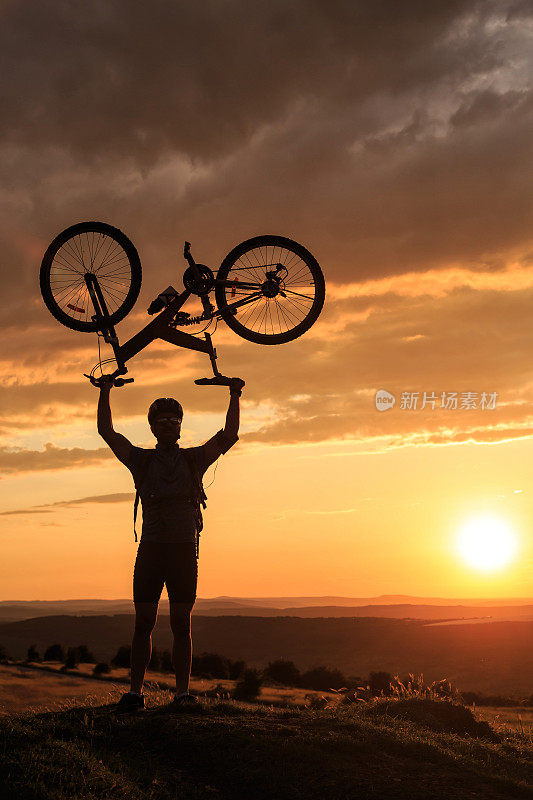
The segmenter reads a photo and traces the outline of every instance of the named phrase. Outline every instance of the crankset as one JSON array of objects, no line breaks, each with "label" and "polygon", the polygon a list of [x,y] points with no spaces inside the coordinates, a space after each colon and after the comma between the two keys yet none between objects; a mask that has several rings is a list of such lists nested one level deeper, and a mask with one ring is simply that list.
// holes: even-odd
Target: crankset
[{"label": "crankset", "polygon": [[200,264],[196,264],[187,268],[183,276],[184,287],[192,293],[198,296],[205,295],[211,291],[215,283],[215,279],[213,271],[207,266]]}]

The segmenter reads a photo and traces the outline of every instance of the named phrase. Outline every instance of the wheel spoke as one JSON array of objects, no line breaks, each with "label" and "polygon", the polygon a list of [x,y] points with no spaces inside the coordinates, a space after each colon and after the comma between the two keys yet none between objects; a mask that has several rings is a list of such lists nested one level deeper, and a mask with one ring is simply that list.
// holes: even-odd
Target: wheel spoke
[{"label": "wheel spoke", "polygon": [[304,298],[311,301],[311,303],[314,299],[314,297],[309,297],[311,296],[300,294],[302,293],[295,292],[292,290],[290,290],[285,287],[283,291],[286,293],[288,293],[299,296],[299,297]]}]

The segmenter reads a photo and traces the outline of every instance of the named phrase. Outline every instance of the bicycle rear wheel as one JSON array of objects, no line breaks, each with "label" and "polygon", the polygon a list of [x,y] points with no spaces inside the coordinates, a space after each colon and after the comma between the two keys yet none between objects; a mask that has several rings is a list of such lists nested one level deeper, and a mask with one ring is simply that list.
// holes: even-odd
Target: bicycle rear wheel
[{"label": "bicycle rear wheel", "polygon": [[[215,288],[215,296],[220,314],[228,326],[240,336],[255,343],[268,345],[285,343],[296,339],[309,329],[319,316],[325,300],[325,281],[318,262],[306,248],[289,238],[273,235],[264,235],[247,240],[234,248],[224,260],[218,272]],[[236,309],[236,315],[231,308],[231,303],[247,300],[251,301]],[[246,287],[239,284],[253,284],[256,288]]]},{"label": "bicycle rear wheel", "polygon": [[112,326],[122,320],[132,308],[139,294],[142,280],[142,269],[137,250],[127,236],[118,229],[106,223],[93,221],[75,224],[62,232],[52,241],[43,258],[40,273],[40,286],[43,299],[50,312],[61,323],[67,327],[81,332],[94,332],[98,330],[97,323],[91,319],[95,312],[84,277],[88,273],[93,274],[97,279],[110,316],[109,322]]}]

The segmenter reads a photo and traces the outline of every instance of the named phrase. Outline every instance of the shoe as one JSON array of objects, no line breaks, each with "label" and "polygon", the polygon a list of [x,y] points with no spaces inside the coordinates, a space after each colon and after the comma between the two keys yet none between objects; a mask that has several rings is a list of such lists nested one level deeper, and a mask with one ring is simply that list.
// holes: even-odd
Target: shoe
[{"label": "shoe", "polygon": [[121,698],[117,705],[114,714],[121,714],[136,713],[144,710],[145,708],[144,695],[140,696],[127,691]]},{"label": "shoe", "polygon": [[196,696],[189,693],[178,696],[176,696],[166,708],[170,711],[179,711],[188,710],[194,708],[199,708],[201,704]]}]

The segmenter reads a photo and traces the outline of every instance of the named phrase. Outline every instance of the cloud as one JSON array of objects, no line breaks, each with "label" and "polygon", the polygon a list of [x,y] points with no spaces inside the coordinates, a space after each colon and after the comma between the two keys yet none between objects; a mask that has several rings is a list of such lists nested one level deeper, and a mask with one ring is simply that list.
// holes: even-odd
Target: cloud
[{"label": "cloud", "polygon": [[43,451],[18,448],[0,447],[0,473],[5,475],[39,471],[78,468],[100,463],[111,457],[111,452],[106,448],[100,448],[91,450],[77,447],[73,448],[60,448],[51,443],[46,443]]},{"label": "cloud", "polygon": [[[285,346],[263,349],[258,359],[258,346],[237,339],[220,350],[220,368],[246,378],[242,417],[245,426],[256,407],[266,403],[271,410],[268,426],[257,420],[258,429],[241,434],[241,443],[277,444],[350,439],[360,441],[405,435],[407,441],[427,441],[433,435],[456,441],[461,435],[478,440],[529,435],[529,419],[532,413],[533,387],[529,366],[530,341],[523,320],[527,319],[533,299],[533,282],[530,267],[517,267],[514,271],[472,272],[451,270],[440,285],[434,273],[422,274],[417,283],[411,275],[364,283],[328,301],[324,315],[305,337]],[[203,373],[200,360],[182,365],[180,352],[161,351],[162,362],[134,371],[140,382],[111,394],[115,425],[119,431],[123,421],[145,415],[148,405],[157,396],[178,396],[188,414],[224,414],[227,402],[226,389],[194,386],[192,378]],[[93,426],[97,393],[88,384],[10,385],[4,389],[0,410],[7,431],[11,421],[34,419],[36,426],[84,418]],[[399,410],[399,398],[406,391],[420,392],[420,404],[424,392],[477,392],[498,392],[497,408],[492,411]],[[398,397],[397,408],[382,415],[375,410],[374,393],[384,387]],[[79,463],[94,458],[94,451],[82,451]],[[57,455],[52,452],[47,463],[55,463]]]},{"label": "cloud", "polygon": [[[164,285],[180,282],[182,239],[190,239],[197,259],[216,267],[231,247],[251,234],[275,231],[303,241],[318,258],[326,274],[327,298],[323,316],[304,338],[284,347],[259,349],[220,328],[216,336],[221,368],[248,379],[243,402],[274,407],[274,423],[243,435],[241,440],[269,444],[342,438],[486,436],[494,420],[503,435],[524,435],[532,401],[528,365],[529,344],[523,323],[531,306],[531,136],[533,101],[527,84],[528,4],[518,2],[453,0],[447,3],[274,0],[269,4],[153,1],[98,0],[87,7],[54,2],[15,2],[3,5],[0,35],[0,68],[9,78],[2,87],[3,124],[0,136],[0,236],[5,284],[0,324],[2,328],[0,430],[4,437],[78,419],[92,425],[97,395],[80,377],[96,359],[96,338],[64,329],[50,317],[40,298],[37,277],[41,256],[53,235],[81,219],[104,219],[124,229],[139,249],[144,269],[143,292],[135,311],[119,327],[121,342],[148,321],[143,309]],[[223,413],[226,400],[221,390],[197,390],[191,379],[204,373],[202,360],[155,343],[129,366],[138,383],[112,398],[116,421],[143,415],[156,394],[176,394],[195,413]],[[502,401],[490,423],[479,414],[474,420],[376,413],[372,393],[382,386],[398,394],[405,389],[498,391]],[[62,449],[49,444],[44,451],[2,449],[0,466],[7,473],[90,464],[110,456],[107,450]]]},{"label": "cloud", "polygon": [[50,513],[52,509],[59,507],[69,508],[78,506],[84,504],[100,504],[128,502],[134,499],[134,494],[130,493],[113,493],[111,494],[90,496],[76,499],[51,503],[40,506],[1,512],[0,516],[36,514]]},{"label": "cloud", "polygon": [[204,258],[219,264],[229,247],[247,235],[271,228],[304,240],[327,267],[328,278],[341,281],[444,265],[452,259],[475,260],[530,241],[531,97],[527,93],[526,59],[529,47],[524,8],[503,0],[481,4],[473,0],[454,0],[447,3],[314,1],[279,0],[259,5],[237,0],[196,4],[158,0],[148,6],[138,0],[100,0],[85,9],[47,0],[30,4],[13,1],[4,7],[0,44],[0,69],[11,78],[3,86],[4,122],[0,139],[5,265],[17,269],[17,282],[6,290],[17,302],[5,305],[8,321],[16,314],[38,316],[35,268],[51,237],[67,224],[96,215],[125,226],[150,266],[152,277],[163,274],[160,265],[175,262],[177,227],[205,248]]},{"label": "cloud", "polygon": [[[62,148],[84,161],[109,157],[132,158],[143,165],[168,152],[182,152],[193,158],[213,159],[231,152],[266,125],[283,118],[298,97],[316,97],[334,108],[360,101],[378,92],[401,92],[437,81],[444,76],[458,76],[499,63],[501,56],[495,51],[484,52],[487,41],[478,31],[495,12],[491,3],[486,11],[473,1],[451,0],[447,3],[425,4],[412,0],[399,4],[391,0],[382,3],[314,2],[274,0],[266,6],[236,0],[222,5],[214,0],[198,5],[168,0],[155,0],[149,7],[140,0],[98,0],[85,8],[43,0],[31,3],[11,2],[2,9],[1,72],[12,77],[3,88],[6,140]],[[475,18],[461,36],[450,37],[450,31],[469,15]]]}]

